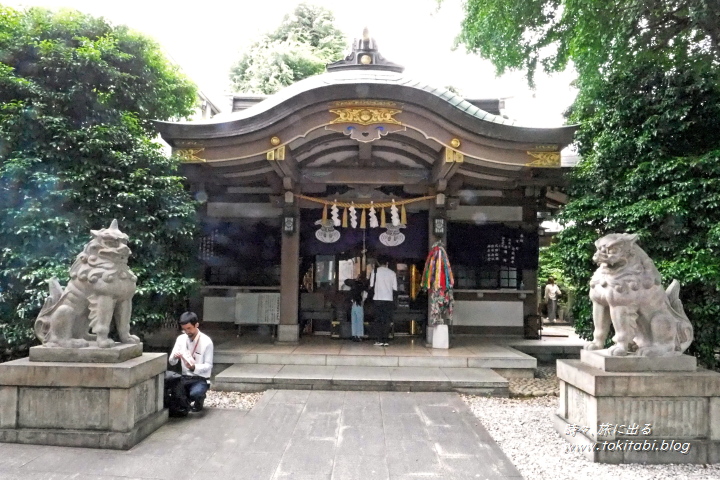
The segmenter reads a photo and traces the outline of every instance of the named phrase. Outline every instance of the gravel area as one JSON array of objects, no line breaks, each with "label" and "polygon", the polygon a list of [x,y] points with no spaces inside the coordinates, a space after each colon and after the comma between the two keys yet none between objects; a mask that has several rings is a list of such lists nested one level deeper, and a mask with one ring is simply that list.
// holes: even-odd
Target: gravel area
[{"label": "gravel area", "polygon": [[593,463],[586,460],[580,453],[567,451],[567,444],[552,427],[551,416],[557,408],[558,399],[554,396],[545,396],[534,398],[492,398],[467,395],[462,395],[463,399],[520,472],[527,480],[557,480],[585,478],[596,480],[618,480],[622,479],[643,480],[671,479],[676,480],[720,480],[720,464],[708,465],[616,465]]},{"label": "gravel area", "polygon": [[204,407],[209,407],[250,410],[262,396],[264,392],[252,393],[228,392],[215,391],[211,390],[206,393],[206,399],[204,403]]},{"label": "gravel area", "polygon": [[556,374],[556,366],[551,365],[537,367],[534,378],[525,378],[509,379],[509,389],[511,397],[536,397],[549,395],[552,396],[559,396],[559,386]]}]

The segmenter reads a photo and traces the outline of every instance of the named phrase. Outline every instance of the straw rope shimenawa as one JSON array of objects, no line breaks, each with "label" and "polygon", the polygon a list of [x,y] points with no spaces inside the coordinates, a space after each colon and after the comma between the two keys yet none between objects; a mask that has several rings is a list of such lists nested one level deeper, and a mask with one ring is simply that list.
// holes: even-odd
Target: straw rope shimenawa
[{"label": "straw rope shimenawa", "polygon": [[345,208],[354,207],[357,209],[364,209],[373,207],[378,208],[384,208],[391,207],[393,204],[399,206],[436,198],[434,195],[415,198],[410,199],[396,200],[385,202],[358,203],[344,202],[340,202],[322,199],[296,194],[295,197],[324,205],[334,205]]},{"label": "straw rope shimenawa", "polygon": [[[398,200],[394,200],[387,202],[372,202],[368,203],[340,202],[321,199],[298,194],[294,197],[317,203],[323,205],[322,221],[323,225],[328,219],[328,215],[327,207],[332,206],[335,208],[344,208],[342,218],[341,224],[343,228],[347,228],[348,224],[348,208],[361,209],[360,228],[366,230],[366,214],[365,210],[373,208],[380,209],[381,219],[379,226],[382,228],[386,228],[385,208],[390,207],[401,207],[399,223],[403,225],[407,225],[407,215],[405,205],[412,203],[433,199],[436,196],[426,196],[409,199]],[[358,227],[355,221],[353,228]]]}]

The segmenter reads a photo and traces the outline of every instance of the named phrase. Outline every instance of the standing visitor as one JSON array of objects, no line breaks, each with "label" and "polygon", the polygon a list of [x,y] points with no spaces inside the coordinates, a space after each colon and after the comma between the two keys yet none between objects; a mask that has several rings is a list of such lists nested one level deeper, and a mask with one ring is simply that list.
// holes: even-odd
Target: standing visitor
[{"label": "standing visitor", "polygon": [[393,318],[395,303],[395,296],[398,289],[397,276],[395,272],[388,267],[389,263],[389,257],[382,255],[378,257],[379,267],[371,274],[370,285],[374,292],[373,298],[375,315],[377,324],[377,342],[373,345],[378,346],[388,346],[390,328]]},{"label": "standing visitor", "polygon": [[557,322],[557,303],[558,299],[561,294],[559,287],[555,284],[555,280],[553,277],[549,277],[547,283],[545,287],[545,299],[547,303],[548,316],[549,322]]},{"label": "standing visitor", "polygon": [[177,339],[169,359],[170,365],[176,365],[180,359],[182,363],[182,376],[181,385],[190,404],[190,411],[197,412],[202,410],[213,366],[213,353],[214,349],[212,340],[198,329],[198,316],[192,312],[185,312],[180,316],[179,324],[183,332]]},{"label": "standing visitor", "polygon": [[364,335],[364,302],[368,295],[363,281],[359,279],[353,280],[348,280],[344,283],[351,287],[350,293],[351,305],[351,332],[352,340],[356,342],[361,342]]}]

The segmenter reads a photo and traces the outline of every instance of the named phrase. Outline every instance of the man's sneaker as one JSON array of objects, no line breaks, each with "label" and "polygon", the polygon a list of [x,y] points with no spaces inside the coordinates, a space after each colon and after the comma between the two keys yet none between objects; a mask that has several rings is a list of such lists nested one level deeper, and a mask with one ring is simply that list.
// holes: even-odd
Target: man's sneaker
[{"label": "man's sneaker", "polygon": [[381,345],[385,346],[389,346],[389,343],[384,343]]},{"label": "man's sneaker", "polygon": [[376,342],[375,341],[374,346],[382,346],[385,344],[381,342]]},{"label": "man's sneaker", "polygon": [[191,412],[199,412],[203,410],[204,398],[205,397],[202,398],[197,400],[193,402],[190,408]]}]

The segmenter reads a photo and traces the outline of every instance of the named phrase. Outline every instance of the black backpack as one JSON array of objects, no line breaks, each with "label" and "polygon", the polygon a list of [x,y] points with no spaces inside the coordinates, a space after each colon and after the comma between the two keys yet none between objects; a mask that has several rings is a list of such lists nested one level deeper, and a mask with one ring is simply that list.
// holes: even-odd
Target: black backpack
[{"label": "black backpack", "polygon": [[186,417],[190,410],[190,405],[186,395],[182,376],[175,372],[171,371],[165,371],[164,407],[169,409],[169,417]]}]

